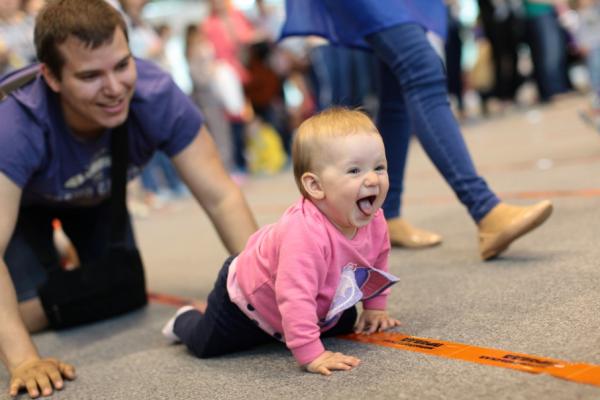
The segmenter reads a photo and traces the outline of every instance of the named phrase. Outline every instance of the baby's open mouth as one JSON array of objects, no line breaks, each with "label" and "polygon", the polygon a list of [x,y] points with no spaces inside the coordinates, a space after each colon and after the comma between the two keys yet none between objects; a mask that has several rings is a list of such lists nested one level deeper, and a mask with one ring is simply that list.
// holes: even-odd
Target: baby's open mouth
[{"label": "baby's open mouth", "polygon": [[360,199],[357,201],[357,205],[361,212],[367,216],[369,216],[373,214],[375,210],[373,206],[374,201],[376,200],[376,196],[375,195],[371,195]]}]

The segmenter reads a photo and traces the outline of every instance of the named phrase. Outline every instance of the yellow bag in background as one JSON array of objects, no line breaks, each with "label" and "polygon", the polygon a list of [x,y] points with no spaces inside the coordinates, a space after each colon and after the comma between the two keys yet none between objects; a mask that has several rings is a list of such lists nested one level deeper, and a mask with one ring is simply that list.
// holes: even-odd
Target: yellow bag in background
[{"label": "yellow bag in background", "polygon": [[480,92],[486,92],[492,90],[495,83],[494,67],[492,50],[490,42],[486,39],[480,39],[477,43],[478,53],[475,64],[468,75],[469,81],[472,88]]},{"label": "yellow bag in background", "polygon": [[254,174],[273,174],[278,172],[286,165],[287,157],[280,137],[277,132],[270,124],[260,121],[256,121],[250,124],[246,144],[246,154],[249,171]]}]

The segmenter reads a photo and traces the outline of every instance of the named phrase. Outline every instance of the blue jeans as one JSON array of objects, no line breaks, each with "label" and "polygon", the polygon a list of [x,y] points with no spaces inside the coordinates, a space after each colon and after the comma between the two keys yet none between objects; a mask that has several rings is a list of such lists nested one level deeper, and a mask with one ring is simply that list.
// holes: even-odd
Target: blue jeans
[{"label": "blue jeans", "polygon": [[429,43],[421,25],[409,23],[398,25],[370,35],[366,39],[381,62],[380,107],[377,123],[385,144],[390,182],[390,189],[383,207],[386,218],[390,219],[399,216],[405,166],[411,132],[414,132],[429,157],[448,183],[474,220],[478,222],[500,201],[476,171],[458,125],[450,108],[446,86],[446,78],[442,62]]},{"label": "blue jeans", "polygon": [[534,76],[541,101],[549,101],[554,95],[566,92],[570,89],[567,74],[567,59],[565,34],[560,26],[557,18],[554,13],[549,13],[526,19],[528,41],[531,51],[534,68]]},{"label": "blue jeans", "polygon": [[246,145],[245,140],[245,126],[244,122],[236,121],[231,121],[230,124],[233,141],[233,156],[235,167],[239,173],[243,173],[247,172],[247,164],[245,154]]},{"label": "blue jeans", "polygon": [[590,78],[590,82],[593,93],[597,96],[600,92],[600,47],[591,49],[586,58],[586,63],[588,70]]},{"label": "blue jeans", "polygon": [[367,51],[346,47],[330,45],[322,45],[314,48],[311,53],[312,66],[317,80],[318,108],[321,110],[332,105],[346,106],[352,108],[361,106],[366,96],[373,92],[374,83],[372,78],[375,74],[374,68],[373,55]]},{"label": "blue jeans", "polygon": [[321,110],[332,105],[344,105],[349,106],[352,100],[352,94],[350,82],[352,82],[351,57],[351,53],[349,49],[328,44],[314,47],[311,53],[311,59],[318,82],[318,108]]},{"label": "blue jeans", "polygon": [[156,152],[148,164],[142,169],[141,177],[143,188],[152,193],[157,193],[160,191],[161,187],[160,181],[156,175],[162,173],[166,184],[170,190],[177,194],[181,193],[186,189],[170,159],[163,152]]}]

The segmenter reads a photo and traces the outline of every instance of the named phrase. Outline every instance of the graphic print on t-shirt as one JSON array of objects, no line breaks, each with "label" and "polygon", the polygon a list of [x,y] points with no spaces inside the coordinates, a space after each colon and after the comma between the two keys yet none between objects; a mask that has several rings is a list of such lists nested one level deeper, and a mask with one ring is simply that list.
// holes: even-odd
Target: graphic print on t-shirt
[{"label": "graphic print on t-shirt", "polygon": [[366,266],[359,266],[351,263],[343,267],[338,286],[329,310],[324,320],[320,321],[320,326],[322,327],[330,325],[337,321],[343,312],[362,300],[367,300],[376,296],[384,290],[400,280],[393,275],[381,270]]}]

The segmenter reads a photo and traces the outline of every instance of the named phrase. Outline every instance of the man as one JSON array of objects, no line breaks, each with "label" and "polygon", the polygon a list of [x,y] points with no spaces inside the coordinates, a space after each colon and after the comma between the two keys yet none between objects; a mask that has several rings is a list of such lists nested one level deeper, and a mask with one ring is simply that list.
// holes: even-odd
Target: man
[{"label": "man", "polygon": [[[78,217],[63,226],[67,232],[78,232],[72,237],[83,265],[105,251],[111,239],[106,217],[111,215],[110,142],[112,129],[126,122],[129,147],[128,177],[135,176],[157,149],[168,155],[194,196],[209,216],[228,251],[235,253],[241,250],[256,224],[241,192],[226,173],[200,114],[166,74],[148,62],[134,59],[129,50],[125,24],[119,13],[103,0],[49,0],[36,19],[35,41],[40,73],[34,80],[9,95],[0,106],[0,255],[0,357],[11,373],[9,392],[13,396],[25,388],[31,397],[45,396],[64,386],[63,378],[74,379],[74,367],[54,359],[40,357],[28,333],[48,327],[48,321],[37,288],[45,282],[48,260],[39,258],[39,249],[51,248],[51,228],[35,225],[35,215],[69,207]],[[135,249],[134,239],[128,223],[127,242]]]}]

